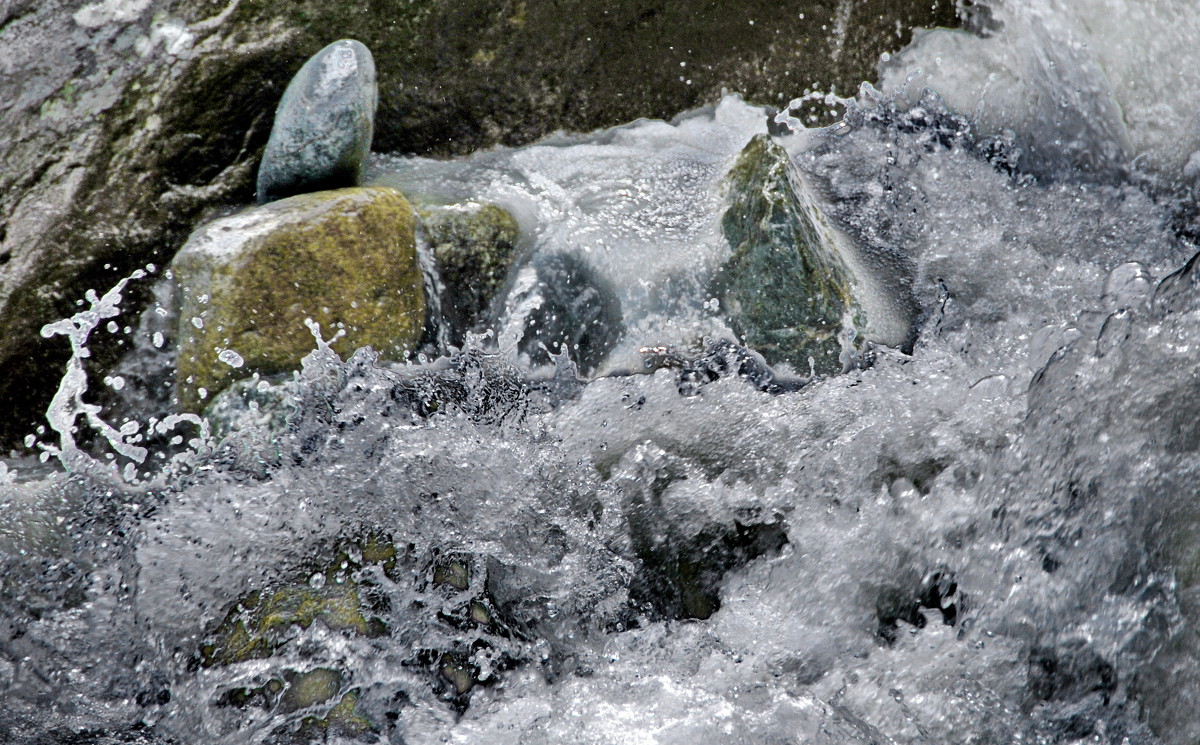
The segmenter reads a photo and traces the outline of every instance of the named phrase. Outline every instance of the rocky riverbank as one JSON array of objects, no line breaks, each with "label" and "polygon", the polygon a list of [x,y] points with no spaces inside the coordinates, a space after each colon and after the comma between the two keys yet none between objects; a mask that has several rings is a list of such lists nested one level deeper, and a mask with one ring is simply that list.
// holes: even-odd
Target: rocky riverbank
[{"label": "rocky riverbank", "polygon": [[[0,146],[0,396],[9,414],[0,421],[0,445],[13,445],[42,420],[55,376],[69,353],[61,343],[38,336],[42,324],[70,315],[87,289],[100,289],[148,262],[165,265],[203,218],[252,201],[256,172],[284,86],[307,58],[336,38],[357,38],[375,52],[381,94],[375,150],[454,155],[497,143],[524,144],[556,129],[588,130],[644,116],[664,117],[717,98],[722,90],[740,91],[751,100],[777,104],[810,87],[848,91],[873,76],[880,52],[902,48],[912,27],[953,23],[953,2],[803,0],[795,3],[752,2],[729,6],[674,0],[634,0],[599,5],[581,0],[560,4],[435,0],[385,0],[365,8],[350,2],[271,3],[264,0],[7,0],[0,5],[0,124],[7,136]],[[122,338],[99,335],[92,364],[101,371],[126,349]],[[148,300],[148,288],[132,288],[127,314]]]}]

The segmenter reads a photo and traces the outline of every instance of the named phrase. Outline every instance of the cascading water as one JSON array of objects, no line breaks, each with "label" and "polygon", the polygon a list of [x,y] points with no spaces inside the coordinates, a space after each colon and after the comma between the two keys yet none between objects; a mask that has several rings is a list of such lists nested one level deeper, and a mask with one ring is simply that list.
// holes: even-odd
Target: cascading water
[{"label": "cascading water", "polygon": [[[282,397],[295,405],[288,428],[238,430],[208,453],[205,432],[157,479],[137,437],[165,424],[111,426],[82,397],[86,334],[118,311],[120,286],[50,332],[69,332],[76,352],[50,419],[58,438],[35,437],[64,469],[0,469],[0,739],[6,742],[811,743],[1200,742],[1198,408],[1195,353],[1200,340],[1187,145],[1190,95],[1163,96],[1152,133],[1124,52],[1096,0],[1084,8],[993,3],[983,36],[925,34],[888,65],[882,94],[866,88],[838,127],[807,131],[785,114],[770,126],[829,236],[858,250],[856,291],[867,318],[892,318],[900,341],[860,343],[845,336],[887,334],[848,313],[840,343],[847,372],[807,380],[817,362],[775,365],[784,388],[747,384],[730,364],[642,372],[643,347],[674,346],[694,354],[736,331],[714,281],[731,251],[721,220],[739,152],[768,131],[768,112],[732,97],[668,123],[653,121],[445,162],[380,156],[371,177],[431,200],[497,202],[518,218],[523,236],[517,268],[493,311],[493,333],[432,364],[385,365],[366,349],[343,361],[321,339]],[[1136,38],[1168,51],[1200,40],[1195,18],[1145,26]],[[993,99],[977,74],[975,45],[1007,63],[1006,94]],[[103,469],[75,443],[81,414],[113,452]],[[583,307],[591,336],[539,331]],[[1180,55],[1158,61],[1159,91]],[[938,85],[959,115],[917,85]]]}]

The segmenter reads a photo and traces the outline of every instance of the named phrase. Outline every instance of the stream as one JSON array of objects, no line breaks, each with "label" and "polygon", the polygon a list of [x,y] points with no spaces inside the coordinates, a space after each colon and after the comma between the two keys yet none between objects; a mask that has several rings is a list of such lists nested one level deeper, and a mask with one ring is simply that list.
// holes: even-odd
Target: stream
[{"label": "stream", "polygon": [[[342,360],[325,344],[333,332],[314,326],[314,350],[290,382],[262,381],[258,389],[294,405],[287,426],[246,426],[222,440],[195,416],[165,416],[148,404],[139,423],[92,407],[83,370],[89,333],[128,333],[151,369],[165,353],[152,325],[121,317],[120,288],[98,288],[75,317],[48,328],[76,346],[45,427],[27,440],[34,455],[0,462],[0,738],[13,743],[710,743],[1200,743],[1200,269],[1197,264],[1200,71],[1182,68],[1200,39],[1200,18],[1186,2],[1028,0],[978,8],[974,31],[919,32],[854,99],[827,99],[843,120],[829,128],[731,96],[693,112],[444,161],[374,153],[368,179],[431,202],[500,204],[521,226],[517,263],[491,313],[490,329],[444,357],[385,365],[368,349]],[[829,240],[853,249],[859,301],[874,324],[841,373],[821,373],[817,362],[770,362],[787,391],[749,383],[714,340],[740,340],[714,283],[731,250],[720,221],[731,198],[730,168],[755,137],[786,151],[793,185],[827,221]],[[648,347],[719,359],[704,377],[672,364],[646,367]],[[540,330],[564,318],[567,337]],[[128,280],[153,283],[160,266]]]}]

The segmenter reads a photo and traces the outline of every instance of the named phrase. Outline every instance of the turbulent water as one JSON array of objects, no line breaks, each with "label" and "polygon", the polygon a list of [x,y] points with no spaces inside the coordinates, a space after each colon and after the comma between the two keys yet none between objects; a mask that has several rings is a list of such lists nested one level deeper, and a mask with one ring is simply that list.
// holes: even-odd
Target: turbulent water
[{"label": "turbulent water", "polygon": [[[649,121],[451,162],[379,157],[372,177],[427,200],[497,202],[516,215],[524,235],[517,269],[494,310],[494,332],[458,355],[427,364],[381,366],[368,351],[341,361],[320,341],[286,394],[297,402],[289,428],[240,431],[216,446],[187,419],[111,428],[79,443],[118,443],[93,459],[67,432],[88,399],[73,361],[47,429],[29,441],[66,469],[14,461],[0,475],[0,742],[93,742],[830,743],[1200,743],[1200,365],[1200,269],[1195,265],[1196,73],[1183,67],[1200,31],[1186,4],[1088,1],[976,7],[973,32],[928,32],[886,64],[880,90],[866,89],[835,128],[807,130],[784,115],[772,127],[802,181],[845,237],[897,273],[879,282],[911,292],[919,311],[912,353],[878,346],[871,364],[776,395],[729,374],[688,386],[678,367],[636,376],[642,347],[733,336],[710,282],[729,251],[719,228],[731,162],[774,115],[732,97],[670,123]],[[568,360],[521,342],[537,309],[559,301],[543,277],[568,277],[565,301],[602,297],[605,341],[577,339],[586,385]],[[116,291],[55,328],[78,345],[119,311]],[[156,447],[180,456],[158,473]]]}]

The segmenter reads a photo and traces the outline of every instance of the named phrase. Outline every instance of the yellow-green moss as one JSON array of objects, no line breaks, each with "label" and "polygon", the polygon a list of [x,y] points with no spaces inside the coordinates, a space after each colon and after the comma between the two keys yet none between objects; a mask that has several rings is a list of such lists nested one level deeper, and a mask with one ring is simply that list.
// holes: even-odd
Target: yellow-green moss
[{"label": "yellow-green moss", "polygon": [[326,734],[330,734],[345,737],[352,737],[363,734],[372,730],[372,723],[356,709],[359,693],[356,689],[346,693],[324,718],[306,717],[298,733],[301,737],[314,739]]},{"label": "yellow-green moss", "polygon": [[[202,406],[201,388],[210,397],[235,380],[257,372],[266,375],[298,368],[300,360],[315,347],[305,319],[318,321],[327,339],[340,329],[346,333],[332,345],[343,356],[369,344],[387,357],[397,359],[421,337],[425,314],[423,281],[416,255],[413,210],[400,192],[383,186],[337,190],[296,196],[210,223],[195,233],[172,265],[181,299],[177,377],[181,407],[195,411]],[[217,359],[220,351],[233,349],[245,362],[237,369]]]},{"label": "yellow-green moss", "polygon": [[326,702],[334,698],[340,690],[343,683],[343,676],[341,672],[327,668],[318,668],[302,673],[290,672],[284,676],[288,679],[288,685],[279,703],[279,710],[284,713],[295,711]]},{"label": "yellow-green moss", "polygon": [[251,593],[238,601],[200,649],[200,662],[204,667],[219,666],[269,657],[286,638],[288,630],[293,626],[306,629],[319,620],[328,629],[373,637],[385,635],[388,630],[382,619],[366,615],[371,612],[370,602],[364,602],[361,585],[352,578],[352,573],[368,566],[377,566],[391,576],[397,565],[397,549],[386,535],[372,534],[363,538],[343,544],[330,562],[314,572],[303,571],[293,582]]}]

